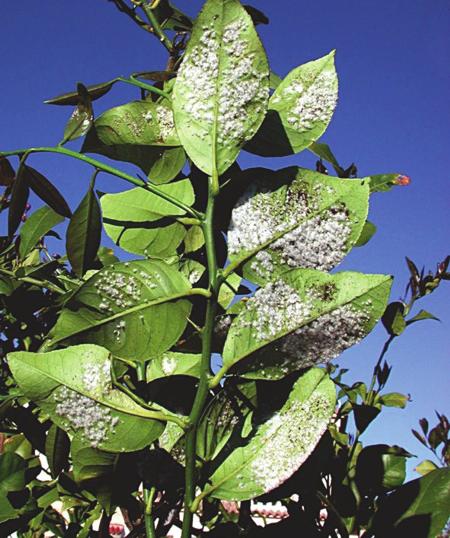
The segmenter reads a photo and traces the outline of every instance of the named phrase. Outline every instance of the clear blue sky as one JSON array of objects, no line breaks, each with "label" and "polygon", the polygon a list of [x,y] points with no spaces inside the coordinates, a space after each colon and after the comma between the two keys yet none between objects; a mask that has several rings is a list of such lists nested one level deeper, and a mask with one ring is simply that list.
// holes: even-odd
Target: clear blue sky
[{"label": "clear blue sky", "polygon": [[[400,172],[412,176],[411,186],[373,197],[370,218],[379,228],[375,237],[364,249],[355,249],[340,268],[393,274],[395,278],[392,299],[402,295],[407,276],[403,257],[408,254],[417,264],[432,267],[450,251],[449,231],[450,109],[449,105],[450,75],[450,3],[446,0],[322,0],[318,2],[295,2],[291,0],[255,0],[254,4],[269,16],[271,25],[259,28],[274,71],[283,76],[294,67],[337,48],[337,67],[340,79],[340,98],[336,114],[323,140],[329,143],[342,163],[356,162],[361,175],[386,172]],[[105,0],[79,0],[72,2],[57,0],[23,0],[19,2],[3,2],[0,21],[0,55],[2,62],[0,73],[0,148],[5,150],[34,145],[53,145],[61,139],[69,109],[42,105],[44,99],[73,88],[77,81],[91,84],[136,71],[160,69],[165,66],[165,53],[157,41],[136,27]],[[365,436],[367,443],[384,442],[400,444],[421,457],[429,456],[411,436],[410,430],[423,415],[433,419],[433,411],[449,412],[449,369],[450,331],[449,284],[420,305],[442,319],[442,323],[424,322],[411,327],[392,347],[387,359],[395,367],[387,390],[411,393],[412,401],[405,410],[387,410],[384,419],[374,424]],[[63,157],[35,156],[31,162],[56,182],[74,207],[88,183],[90,169]],[[338,362],[351,370],[347,379],[367,380],[385,337],[383,328],[379,326],[363,344],[347,352]],[[277,168],[290,164],[313,166],[313,159],[302,154],[291,158],[266,160],[250,156],[240,159],[243,166],[259,165]],[[138,97],[134,89],[117,87],[108,97],[97,103],[96,112]],[[120,190],[120,180],[102,175],[97,186],[104,191]],[[196,0],[181,0],[177,4],[193,16],[202,3]]]}]

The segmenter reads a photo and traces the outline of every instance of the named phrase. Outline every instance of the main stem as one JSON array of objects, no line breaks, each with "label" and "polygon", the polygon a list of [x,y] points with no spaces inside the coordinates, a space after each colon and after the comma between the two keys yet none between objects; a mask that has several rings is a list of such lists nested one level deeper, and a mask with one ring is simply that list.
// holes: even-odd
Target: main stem
[{"label": "main stem", "polygon": [[211,178],[207,206],[203,228],[208,266],[209,284],[212,295],[208,300],[202,337],[201,373],[196,395],[189,419],[190,429],[186,436],[185,456],[186,454],[185,481],[184,512],[181,538],[191,538],[193,512],[191,508],[195,497],[196,479],[196,443],[198,424],[202,414],[209,389],[211,345],[213,335],[214,323],[217,307],[217,298],[219,282],[217,276],[218,271],[214,238],[213,233],[213,224],[214,206],[216,191]]}]

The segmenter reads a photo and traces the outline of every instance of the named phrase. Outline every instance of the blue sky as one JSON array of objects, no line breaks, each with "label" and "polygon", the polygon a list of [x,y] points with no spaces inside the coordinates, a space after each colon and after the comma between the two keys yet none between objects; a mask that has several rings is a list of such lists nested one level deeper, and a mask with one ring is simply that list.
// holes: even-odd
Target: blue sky
[{"label": "blue sky", "polygon": [[[330,144],[341,163],[356,162],[361,176],[386,172],[406,173],[413,179],[410,186],[373,196],[370,218],[378,227],[378,233],[367,246],[353,251],[340,268],[395,275],[392,299],[402,296],[407,277],[404,255],[434,270],[435,264],[449,253],[449,171],[450,109],[449,105],[450,5],[447,0],[355,0],[308,2],[256,0],[252,3],[269,15],[271,25],[258,27],[273,70],[282,77],[298,65],[337,49],[336,61],[340,82],[340,98],[334,118],[323,140]],[[2,68],[0,74],[0,149],[5,150],[35,145],[55,145],[61,138],[69,109],[43,105],[44,99],[72,89],[77,81],[91,84],[136,71],[161,69],[165,64],[165,52],[155,39],[138,29],[107,0],[79,0],[75,2],[24,0],[4,3],[0,23]],[[441,318],[442,323],[426,322],[414,325],[394,344],[387,358],[394,368],[387,390],[410,393],[412,401],[405,410],[387,409],[384,420],[374,423],[365,436],[367,443],[383,442],[399,444],[421,457],[429,457],[409,432],[421,416],[433,419],[434,409],[449,413],[448,366],[450,343],[449,285],[443,287],[419,305]],[[53,179],[74,207],[88,185],[90,169],[65,157],[34,156],[30,163]],[[384,328],[378,327],[363,344],[345,353],[338,364],[349,369],[348,380],[369,380],[372,368],[385,337]],[[314,160],[304,153],[287,159],[265,159],[243,155],[241,166],[263,166],[278,168],[291,164],[313,166]],[[110,95],[98,102],[96,113],[139,96],[132,88],[117,86]],[[106,192],[127,188],[117,179],[102,174],[97,187]],[[202,3],[196,0],[180,0],[177,5],[193,16]],[[410,471],[418,461],[410,462]]]}]

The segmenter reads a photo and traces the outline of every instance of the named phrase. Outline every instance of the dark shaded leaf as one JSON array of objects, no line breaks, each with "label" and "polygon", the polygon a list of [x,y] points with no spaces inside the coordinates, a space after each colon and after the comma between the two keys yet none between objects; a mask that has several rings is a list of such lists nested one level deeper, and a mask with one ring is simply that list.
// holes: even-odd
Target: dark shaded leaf
[{"label": "dark shaded leaf", "polygon": [[15,172],[13,168],[8,159],[4,157],[0,157],[0,186],[9,186],[13,183],[15,176]]},{"label": "dark shaded leaf", "polygon": [[92,185],[91,185],[87,193],[75,211],[71,219],[67,230],[66,241],[66,246],[68,258],[74,271],[77,275],[82,276],[92,265],[96,257],[100,245],[102,224],[101,215],[101,210]]},{"label": "dark shaded leaf", "polygon": [[35,193],[38,196],[50,207],[57,213],[65,217],[70,218],[72,214],[68,205],[64,198],[52,183],[39,172],[33,168],[25,165],[24,168],[24,175],[29,186]]},{"label": "dark shaded leaf", "polygon": [[24,172],[24,164],[19,169],[15,180],[13,184],[8,215],[8,234],[11,238],[16,231],[20,223],[25,210],[29,195],[29,188],[25,173]]},{"label": "dark shaded leaf", "polygon": [[368,243],[373,236],[376,232],[377,229],[375,225],[369,221],[366,221],[363,228],[360,236],[354,246],[359,247],[363,246]]},{"label": "dark shaded leaf", "polygon": [[70,441],[67,433],[55,424],[53,424],[50,428],[47,435],[45,446],[45,452],[52,477],[55,478],[59,475],[61,471],[68,469],[69,465],[68,459],[70,447]]},{"label": "dark shaded leaf", "polygon": [[382,322],[384,326],[388,333],[392,336],[397,336],[401,334],[404,330],[406,326],[406,322],[403,313],[405,309],[405,305],[401,301],[397,301],[389,304],[386,309],[382,317]]},{"label": "dark shaded leaf", "polygon": [[[86,87],[87,92],[91,101],[95,101],[107,93],[112,87],[117,80],[118,79],[113,79],[113,80],[106,82],[93,85],[87,86]],[[78,90],[72,92],[66,93],[56,97],[44,101],[45,104],[62,105],[69,105],[76,106],[79,102],[80,99]]]},{"label": "dark shaded leaf", "polygon": [[374,406],[367,405],[363,404],[354,404],[353,406],[355,423],[357,428],[360,433],[364,432],[373,420],[377,417],[380,412],[380,409]]},{"label": "dark shaded leaf", "polygon": [[259,24],[269,24],[269,21],[270,22],[268,18],[263,12],[256,8],[249,5],[244,4],[243,6],[244,8],[250,16],[255,26]]},{"label": "dark shaded leaf", "polygon": [[406,477],[406,460],[405,456],[387,445],[380,445],[367,446],[362,450],[358,457],[356,468],[356,475],[355,479],[359,490],[364,494],[374,495],[391,490],[402,485]]},{"label": "dark shaded leaf", "polygon": [[28,467],[26,461],[16,454],[12,453],[0,454],[0,523],[17,517],[17,511],[11,502],[10,497],[11,493],[22,491],[26,484],[25,474]]}]

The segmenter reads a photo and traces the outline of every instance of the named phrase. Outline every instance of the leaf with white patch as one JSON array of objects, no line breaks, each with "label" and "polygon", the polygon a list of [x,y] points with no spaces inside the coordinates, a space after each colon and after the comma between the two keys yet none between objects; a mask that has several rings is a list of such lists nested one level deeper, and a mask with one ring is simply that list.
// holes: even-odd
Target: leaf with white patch
[{"label": "leaf with white patch", "polygon": [[173,104],[176,128],[182,144],[189,156],[199,169],[211,176],[217,171],[219,175],[226,171],[235,160],[243,144],[255,134],[262,122],[267,108],[269,92],[269,70],[266,56],[250,16],[237,0],[208,0],[195,23],[174,87]]},{"label": "leaf with white patch", "polygon": [[324,133],[331,119],[337,103],[338,91],[338,81],[334,63],[335,50],[328,55],[300,66],[292,70],[277,87],[270,99],[268,113],[260,129],[254,138],[246,148],[250,152],[265,156],[280,156],[298,153],[309,146]]},{"label": "leaf with white patch", "polygon": [[[116,244],[128,252],[155,257],[165,258],[175,254],[177,248],[186,236],[186,228],[176,219],[186,213],[173,204],[142,188],[134,188],[120,193],[103,195],[100,200],[105,231]],[[189,178],[162,186],[159,190],[190,206],[194,203],[195,197],[192,185]]]},{"label": "leaf with white patch", "polygon": [[270,418],[261,423],[254,419],[249,428],[249,420],[245,421],[240,431],[236,428],[223,452],[218,455],[218,467],[211,473],[206,487],[202,495],[221,499],[237,501],[250,499],[268,492],[282,484],[302,465],[314,449],[325,431],[334,411],[336,399],[334,384],[322,369],[312,369],[297,380],[285,404]]},{"label": "leaf with white patch", "polygon": [[51,418],[53,422],[73,436],[95,448],[99,448],[112,452],[122,452],[138,450],[147,446],[159,436],[164,429],[164,423],[154,420],[151,411],[143,408],[122,392],[113,388],[110,373],[111,364],[109,351],[101,347],[93,345],[81,345],[46,353],[16,352],[8,354],[8,363],[14,378],[24,395],[36,404]]},{"label": "leaf with white patch", "polygon": [[47,343],[47,347],[59,344],[92,343],[104,346],[116,356],[133,360],[144,360],[158,356],[168,350],[177,340],[185,329],[191,308],[191,302],[186,298],[189,294],[191,286],[185,277],[175,268],[161,261],[151,260],[142,260],[115,264],[105,267],[94,275],[76,291],[65,305]]},{"label": "leaf with white patch", "polygon": [[234,372],[249,378],[262,379],[279,379],[292,372],[318,364],[328,362],[365,337],[372,329],[385,310],[391,285],[391,277],[383,275],[369,275],[353,272],[344,272],[333,275],[317,271],[300,269],[286,272],[278,280],[259,289],[252,298],[245,302],[245,307],[232,323],[223,351],[223,364]]},{"label": "leaf with white patch", "polygon": [[160,357],[158,357],[150,361],[147,368],[147,382],[149,382],[170,376],[176,376],[178,375],[194,377],[200,377],[201,365],[201,354],[196,354],[173,352],[166,352]]},{"label": "leaf with white patch", "polygon": [[276,279],[278,274],[287,268],[309,268],[329,271],[340,263],[360,237],[368,213],[369,185],[365,179],[339,179],[298,167],[291,167],[274,172],[267,171],[262,178],[258,168],[258,175],[233,209],[228,234],[228,247],[231,264],[236,268],[244,264],[244,276],[250,280],[261,282]]}]

